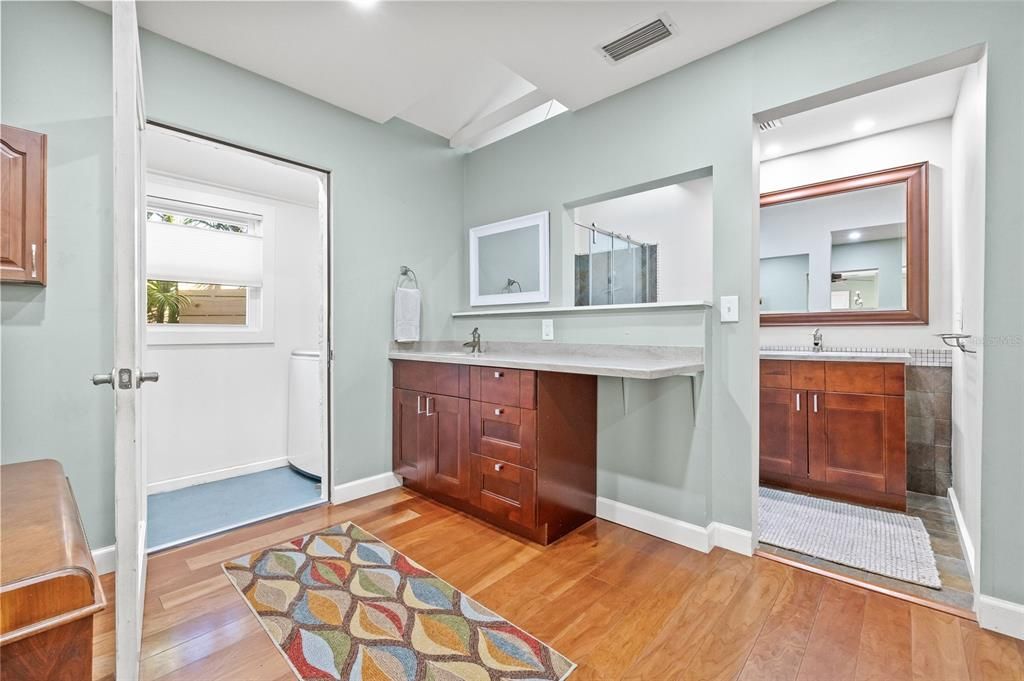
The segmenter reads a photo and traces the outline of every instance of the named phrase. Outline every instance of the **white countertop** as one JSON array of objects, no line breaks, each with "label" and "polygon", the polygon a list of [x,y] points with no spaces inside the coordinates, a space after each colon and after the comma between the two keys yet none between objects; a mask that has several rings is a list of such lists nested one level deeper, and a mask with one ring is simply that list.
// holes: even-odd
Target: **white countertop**
[{"label": "white countertop", "polygon": [[389,359],[433,362],[506,368],[642,379],[658,379],[675,376],[692,376],[704,372],[703,349],[698,347],[672,346],[649,346],[508,342],[483,343],[484,352],[477,354],[466,353],[459,341],[443,341],[405,344],[392,343],[388,355]]},{"label": "white countertop", "polygon": [[911,362],[911,354],[903,352],[837,351],[825,350],[821,351],[799,350],[760,350],[760,358],[765,359],[857,362],[900,363],[907,364]]}]

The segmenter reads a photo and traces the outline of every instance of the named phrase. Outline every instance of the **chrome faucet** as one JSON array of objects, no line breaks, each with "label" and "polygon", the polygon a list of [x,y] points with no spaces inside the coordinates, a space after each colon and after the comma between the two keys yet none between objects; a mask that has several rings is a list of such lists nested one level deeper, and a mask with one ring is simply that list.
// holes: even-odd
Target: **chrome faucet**
[{"label": "chrome faucet", "polygon": [[820,328],[816,328],[813,333],[813,351],[819,352],[823,350],[823,338],[821,333]]},{"label": "chrome faucet", "polygon": [[475,327],[471,334],[472,340],[463,344],[463,347],[467,347],[471,349],[471,354],[479,354],[482,352],[480,335],[478,327]]}]

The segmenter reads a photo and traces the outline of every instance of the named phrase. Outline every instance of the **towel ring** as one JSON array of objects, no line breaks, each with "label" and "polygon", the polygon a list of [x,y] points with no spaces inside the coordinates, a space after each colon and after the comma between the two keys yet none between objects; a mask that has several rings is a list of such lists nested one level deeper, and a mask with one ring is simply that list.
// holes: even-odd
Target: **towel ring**
[{"label": "towel ring", "polygon": [[415,289],[419,289],[418,280],[414,271],[406,265],[401,265],[399,271],[399,275],[396,281],[396,288],[400,288],[403,282],[403,278],[412,280]]}]

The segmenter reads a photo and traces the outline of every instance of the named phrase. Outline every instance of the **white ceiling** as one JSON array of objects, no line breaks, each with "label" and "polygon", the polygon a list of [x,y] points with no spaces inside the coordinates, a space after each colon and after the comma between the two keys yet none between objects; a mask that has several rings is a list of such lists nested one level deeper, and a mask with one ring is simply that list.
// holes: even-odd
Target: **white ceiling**
[{"label": "white ceiling", "polygon": [[317,207],[319,198],[319,181],[316,173],[231,147],[151,125],[146,129],[146,169],[150,172],[182,179],[192,180],[311,207]]},{"label": "white ceiling", "polygon": [[[782,119],[783,126],[760,133],[762,160],[772,159],[909,126],[949,117],[953,114],[966,67],[960,67],[799,113]],[[869,120],[873,125],[867,126]]]},{"label": "white ceiling", "polygon": [[[574,111],[634,86],[826,4],[824,0],[686,1],[662,2],[630,1],[511,2],[495,1],[433,2],[379,2],[368,8],[343,0],[311,2],[252,2],[248,0],[197,2],[165,0],[140,2],[140,24],[147,29],[381,123],[396,116],[448,138],[488,114],[488,131],[536,107],[536,101],[554,99]],[[665,11],[678,29],[678,34],[618,64],[608,64],[595,48]]]}]

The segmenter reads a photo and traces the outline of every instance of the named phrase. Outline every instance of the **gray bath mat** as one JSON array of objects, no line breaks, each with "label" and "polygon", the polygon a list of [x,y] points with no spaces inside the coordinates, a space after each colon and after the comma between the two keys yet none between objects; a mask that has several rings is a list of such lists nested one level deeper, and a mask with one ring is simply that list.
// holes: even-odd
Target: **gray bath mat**
[{"label": "gray bath mat", "polygon": [[759,511],[760,541],[769,544],[893,578],[937,589],[941,586],[935,558],[927,532],[920,518],[761,487],[759,493]]}]

